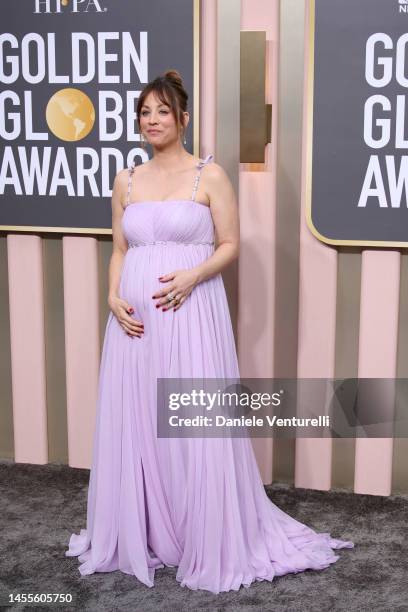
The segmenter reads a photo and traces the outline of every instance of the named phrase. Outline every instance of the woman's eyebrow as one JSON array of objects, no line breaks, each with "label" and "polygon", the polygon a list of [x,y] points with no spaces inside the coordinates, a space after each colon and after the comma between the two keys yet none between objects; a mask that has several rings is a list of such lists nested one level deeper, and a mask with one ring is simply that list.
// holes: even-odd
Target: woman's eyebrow
[{"label": "woman's eyebrow", "polygon": [[[150,107],[148,105],[144,104],[143,103],[142,108],[146,108],[150,109]],[[167,106],[167,107],[170,105],[162,103],[158,105],[159,107],[163,106]]]}]

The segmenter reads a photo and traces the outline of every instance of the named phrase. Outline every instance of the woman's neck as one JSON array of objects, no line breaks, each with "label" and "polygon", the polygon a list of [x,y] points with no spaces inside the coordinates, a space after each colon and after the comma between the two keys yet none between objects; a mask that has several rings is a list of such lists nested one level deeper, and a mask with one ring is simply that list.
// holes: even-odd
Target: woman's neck
[{"label": "woman's neck", "polygon": [[154,148],[151,163],[157,170],[166,172],[182,167],[184,162],[194,157],[189,153],[181,145],[173,148],[169,148],[162,150],[158,150]]}]

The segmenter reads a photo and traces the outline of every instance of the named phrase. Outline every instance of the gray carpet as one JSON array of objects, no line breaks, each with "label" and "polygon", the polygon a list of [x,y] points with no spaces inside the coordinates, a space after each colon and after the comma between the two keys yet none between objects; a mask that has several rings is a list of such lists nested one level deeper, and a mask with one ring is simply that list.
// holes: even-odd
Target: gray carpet
[{"label": "gray carpet", "polygon": [[[0,460],[0,608],[13,610],[34,609],[26,605],[6,607],[9,593],[71,593],[73,603],[53,605],[53,609],[101,611],[138,610],[145,612],[179,610],[243,611],[301,611],[355,610],[408,611],[408,496],[393,496],[386,498],[378,496],[358,495],[343,491],[323,492],[305,489],[297,489],[285,484],[276,484],[266,489],[270,499],[284,511],[318,531],[330,531],[331,536],[354,541],[355,549],[339,549],[340,560],[323,571],[307,571],[275,578],[272,582],[256,582],[247,589],[217,595],[204,591],[193,591],[181,587],[175,579],[176,568],[157,569],[154,588],[147,588],[134,577],[120,572],[98,573],[83,577],[78,573],[78,559],[64,556],[69,536],[85,526],[86,500],[89,471],[51,464],[42,466]],[[35,604],[36,611],[50,608]]]}]

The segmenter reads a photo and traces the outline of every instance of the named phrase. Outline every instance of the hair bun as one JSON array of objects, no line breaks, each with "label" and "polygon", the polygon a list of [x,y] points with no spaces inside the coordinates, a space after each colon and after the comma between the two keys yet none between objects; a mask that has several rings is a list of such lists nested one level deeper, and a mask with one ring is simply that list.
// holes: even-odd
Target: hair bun
[{"label": "hair bun", "polygon": [[181,87],[183,86],[183,83],[182,78],[179,72],[175,69],[170,69],[165,72],[163,76],[167,79],[171,81],[175,84]]}]

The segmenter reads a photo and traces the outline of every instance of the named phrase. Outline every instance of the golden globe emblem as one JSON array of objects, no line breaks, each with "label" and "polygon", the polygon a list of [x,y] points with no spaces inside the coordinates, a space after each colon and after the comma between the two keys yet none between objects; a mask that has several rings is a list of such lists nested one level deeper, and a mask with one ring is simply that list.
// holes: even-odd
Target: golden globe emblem
[{"label": "golden globe emblem", "polygon": [[78,141],[86,137],[92,129],[95,121],[95,110],[91,99],[83,92],[78,89],[72,88],[65,88],[55,93],[48,102],[46,109],[46,118],[47,124],[50,130],[55,136],[64,141]]}]

